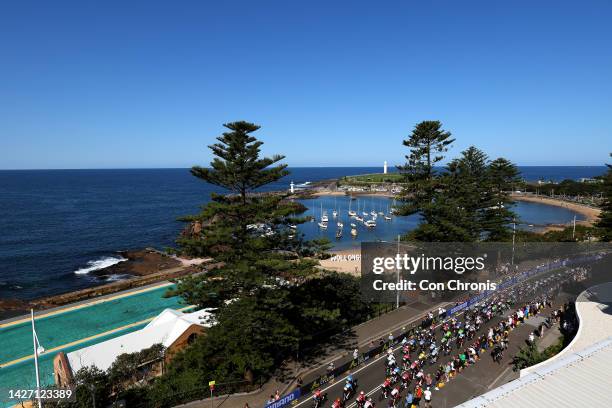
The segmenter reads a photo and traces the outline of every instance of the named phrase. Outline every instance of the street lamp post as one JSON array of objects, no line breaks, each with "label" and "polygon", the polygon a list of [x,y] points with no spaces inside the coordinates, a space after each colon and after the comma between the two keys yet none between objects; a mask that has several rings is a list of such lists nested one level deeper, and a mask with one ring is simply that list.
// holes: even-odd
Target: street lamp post
[{"label": "street lamp post", "polygon": [[[397,238],[397,254],[399,258],[400,246],[400,236],[398,233]],[[399,290],[396,290],[396,309],[400,308],[399,307]],[[400,277],[400,273],[399,268],[395,268],[397,269],[397,283],[399,287]]]}]

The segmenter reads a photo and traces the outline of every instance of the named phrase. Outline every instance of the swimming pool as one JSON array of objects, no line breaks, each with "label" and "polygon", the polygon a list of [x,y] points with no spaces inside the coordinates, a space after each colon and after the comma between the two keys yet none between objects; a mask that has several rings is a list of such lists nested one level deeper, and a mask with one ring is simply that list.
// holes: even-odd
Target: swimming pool
[{"label": "swimming pool", "polygon": [[[40,343],[47,350],[58,348],[52,352],[43,353],[39,359],[40,374],[42,385],[53,385],[53,357],[60,351],[68,352],[140,329],[151,319],[167,308],[178,309],[186,307],[178,297],[163,298],[164,293],[173,286],[165,286],[117,298],[83,307],[36,319],[36,328]],[[33,386],[35,382],[33,358],[29,357],[32,353],[32,339],[31,324],[29,320],[0,329],[0,365],[4,365],[0,370],[0,389]],[[83,341],[92,336],[98,336],[109,331],[113,333]],[[1,402],[4,396],[0,396],[0,406],[7,406],[7,401]],[[19,358],[25,358],[25,361],[15,362]],[[69,344],[75,342],[80,342],[74,346]]]}]

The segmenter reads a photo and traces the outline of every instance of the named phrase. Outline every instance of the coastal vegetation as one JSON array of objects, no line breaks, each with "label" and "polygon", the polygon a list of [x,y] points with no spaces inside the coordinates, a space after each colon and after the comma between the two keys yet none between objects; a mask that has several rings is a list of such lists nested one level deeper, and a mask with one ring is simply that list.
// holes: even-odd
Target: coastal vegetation
[{"label": "coastal vegetation", "polygon": [[536,193],[540,195],[551,196],[566,196],[573,197],[582,196],[586,197],[595,196],[600,196],[602,192],[603,177],[594,178],[592,181],[584,182],[567,179],[557,183],[549,182],[525,183],[517,184],[517,188],[520,188],[526,192]]},{"label": "coastal vegetation", "polygon": [[[519,371],[525,368],[538,364],[551,358],[560,352],[571,343],[577,332],[578,328],[575,304],[571,303],[564,306],[561,312],[561,320],[570,320],[576,323],[566,326],[560,325],[558,329],[561,335],[553,344],[540,350],[535,342],[530,343],[520,348],[512,359],[511,363],[514,371]],[[546,326],[548,330],[551,326]]]},{"label": "coastal vegetation", "polygon": [[[315,355],[337,335],[375,315],[381,306],[361,300],[359,281],[354,276],[323,271],[317,261],[326,257],[331,245],[326,239],[307,241],[295,226],[307,221],[304,206],[291,199],[289,193],[261,193],[261,188],[286,176],[288,172],[283,156],[261,157],[261,140],[252,135],[260,127],[247,121],[224,124],[226,130],[210,148],[214,157],[209,167],[193,166],[191,174],[201,180],[223,188],[224,194],[212,193],[210,202],[198,213],[181,218],[188,225],[178,239],[174,252],[182,256],[212,258],[216,267],[180,279],[167,296],[180,296],[184,303],[214,311],[215,324],[183,351],[176,354],[158,378],[143,378],[138,368],[144,354],[121,356],[107,373],[91,367],[77,373],[77,406],[92,406],[93,397],[109,403],[121,397],[132,405],[165,407],[208,396],[207,381],[215,380],[225,392],[250,391],[280,372],[285,364]],[[433,167],[442,160],[454,140],[438,121],[426,121],[418,124],[403,145],[411,149],[398,173],[382,175],[364,175],[345,181],[369,183],[388,182],[403,185],[398,213],[405,215],[419,213],[423,219],[418,227],[404,235],[405,240],[441,242],[508,241],[514,236],[510,225],[517,219],[509,192],[520,182],[518,168],[505,158],[490,159],[485,152],[472,145],[441,169]],[[520,242],[590,240],[596,229],[577,225],[576,230],[551,231],[545,234],[516,231],[514,238]],[[611,221],[610,188],[611,170],[604,181],[607,202],[597,230],[602,240],[609,240]],[[517,365],[535,361],[547,354],[528,349],[520,355]]]},{"label": "coastal vegetation", "polygon": [[303,207],[288,199],[288,194],[258,194],[257,189],[288,174],[280,154],[269,158],[260,156],[261,141],[251,135],[260,128],[248,122],[236,122],[223,125],[228,129],[210,148],[215,156],[209,168],[193,167],[192,174],[202,180],[223,187],[228,193],[211,195],[212,201],[198,214],[183,218],[189,224],[191,233],[179,236],[177,251],[184,255],[212,257],[220,266],[205,273],[180,280],[170,295],[180,295],[186,303],[214,309],[216,323],[192,345],[173,359],[164,375],[152,384],[146,395],[159,406],[175,404],[177,396],[198,390],[211,379],[224,384],[239,384],[243,390],[267,380],[287,359],[307,355],[332,336],[359,322],[366,320],[374,311],[374,306],[360,300],[358,279],[345,275],[320,272],[317,258],[324,257],[330,243],[325,240],[305,241],[294,226],[305,221]]},{"label": "coastal vegetation", "polygon": [[339,181],[340,185],[348,184],[355,185],[375,183],[400,183],[404,182],[404,176],[399,173],[389,173],[385,174],[381,173],[376,173],[372,174],[368,174],[349,176],[342,177]]},{"label": "coastal vegetation", "polygon": [[411,149],[406,156],[406,163],[398,168],[408,186],[400,193],[401,204],[399,212],[404,215],[420,213],[423,220],[417,228],[403,236],[405,240],[432,242],[472,242],[481,240],[496,241],[506,240],[512,235],[508,227],[516,218],[516,214],[511,210],[512,200],[508,194],[513,184],[519,182],[519,171],[513,163],[503,158],[492,160],[481,150],[473,146],[462,152],[461,156],[450,161],[442,171],[436,171],[433,166],[444,159],[444,155],[455,139],[451,139],[451,133],[442,129],[441,123],[437,121],[427,121],[417,124],[409,138],[402,143]]},{"label": "coastal vegetation", "polygon": [[119,356],[107,370],[102,370],[94,366],[84,367],[75,373],[74,377],[76,401],[64,402],[56,404],[45,404],[45,406],[56,406],[68,408],[94,408],[98,406],[106,407],[116,402],[120,399],[141,394],[144,389],[132,388],[133,383],[145,383],[149,379],[151,370],[162,369],[165,349],[162,344],[156,344],[150,347],[134,353],[125,353]]},{"label": "coastal vegetation", "polygon": [[[601,210],[598,221],[592,226],[579,225],[566,227],[561,230],[548,231],[542,234],[524,231],[517,231],[516,238],[518,242],[571,242],[596,240],[604,242],[610,242],[612,238],[612,166],[607,163],[608,171],[602,176],[598,177],[596,183],[572,183],[589,186],[589,188],[594,186],[601,197],[601,202],[600,206]],[[571,185],[571,183],[563,182],[560,184]]]},{"label": "coastal vegetation", "polygon": [[[599,221],[596,226],[600,240],[608,242],[612,241],[612,165],[607,164],[608,168],[607,172],[603,177],[603,197],[602,210]],[[612,158],[612,153],[610,155]]]}]

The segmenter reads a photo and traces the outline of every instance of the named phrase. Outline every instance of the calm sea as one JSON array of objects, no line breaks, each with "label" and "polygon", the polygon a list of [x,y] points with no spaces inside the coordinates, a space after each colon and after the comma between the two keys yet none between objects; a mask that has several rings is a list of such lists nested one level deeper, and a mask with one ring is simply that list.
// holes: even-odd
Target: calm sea
[{"label": "calm sea", "polygon": [[[131,170],[82,170],[0,171],[0,298],[12,297],[26,299],[64,292],[90,286],[96,282],[86,272],[118,262],[116,251],[148,247],[162,248],[172,245],[183,224],[175,220],[180,216],[196,213],[200,205],[207,202],[211,192],[222,190],[193,178],[187,169],[135,169]],[[297,183],[340,177],[346,175],[380,172],[380,168],[344,168],[293,168],[290,176],[266,188],[285,189],[292,180]],[[520,169],[527,180],[592,177],[604,173],[605,167],[525,167]],[[416,225],[416,219],[411,217],[380,224],[375,230],[360,232],[357,241],[350,240],[347,228],[345,237],[337,243],[338,247],[354,246],[359,240],[390,239]],[[517,209],[524,221],[532,223],[568,222],[574,214],[562,208],[520,204]],[[327,199],[309,201],[310,212],[320,212],[321,204],[330,212],[336,206],[345,218],[349,200]],[[386,211],[388,199],[372,199],[359,203],[368,210]],[[313,224],[308,224],[302,228],[307,237],[326,234],[335,239],[335,228],[323,233]]]}]

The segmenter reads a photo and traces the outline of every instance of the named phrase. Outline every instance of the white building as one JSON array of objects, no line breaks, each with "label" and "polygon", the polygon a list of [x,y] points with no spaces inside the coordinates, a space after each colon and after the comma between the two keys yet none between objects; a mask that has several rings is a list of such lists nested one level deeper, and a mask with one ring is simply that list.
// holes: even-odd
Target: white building
[{"label": "white building", "polygon": [[120,355],[128,353],[134,353],[151,347],[157,344],[162,344],[165,349],[166,360],[173,354],[192,342],[202,333],[205,327],[210,327],[213,323],[210,312],[205,310],[189,313],[184,313],[170,309],[166,309],[142,329],[83,348],[67,353],[60,352],[54,359],[54,374],[56,384],[63,386],[71,383],[74,373],[78,372],[80,368],[94,366],[101,370],[107,370]]}]

